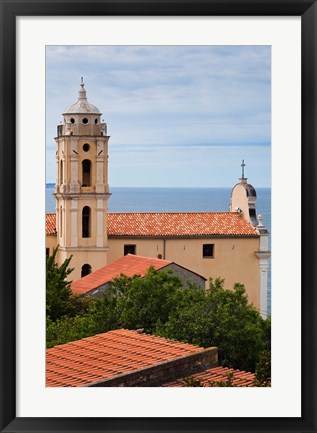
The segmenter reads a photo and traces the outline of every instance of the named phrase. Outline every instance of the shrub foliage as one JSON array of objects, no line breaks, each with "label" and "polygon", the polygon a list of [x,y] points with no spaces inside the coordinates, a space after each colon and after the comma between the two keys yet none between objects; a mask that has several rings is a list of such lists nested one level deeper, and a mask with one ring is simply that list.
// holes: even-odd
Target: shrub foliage
[{"label": "shrub foliage", "polygon": [[171,272],[158,271],[151,267],[144,277],[137,275],[130,277],[123,275],[114,279],[109,290],[98,299],[87,296],[75,296],[71,294],[70,283],[67,279],[72,270],[69,266],[71,258],[66,260],[60,267],[55,262],[57,250],[47,260],[47,348],[118,328],[135,329],[143,328],[145,332],[205,347],[217,346],[219,350],[219,364],[225,366],[254,372],[258,364],[262,372],[258,382],[266,383],[270,350],[270,319],[263,320],[258,312],[248,301],[244,286],[236,283],[232,290],[224,289],[224,279],[209,280],[209,289],[205,291],[192,285],[183,288],[181,280]]}]

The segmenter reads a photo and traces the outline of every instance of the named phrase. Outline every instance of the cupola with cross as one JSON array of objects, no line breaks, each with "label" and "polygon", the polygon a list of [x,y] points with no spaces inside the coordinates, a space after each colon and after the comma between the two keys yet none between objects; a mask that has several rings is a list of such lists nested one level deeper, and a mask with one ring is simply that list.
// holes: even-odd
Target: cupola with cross
[{"label": "cupola with cross", "polygon": [[96,106],[88,102],[82,77],[77,102],[67,107],[63,113],[63,120],[57,128],[57,136],[55,140],[57,145],[56,158],[56,168],[57,176],[55,189],[57,230],[57,242],[59,246],[59,261],[62,262],[71,255],[73,255],[71,265],[74,269],[71,279],[77,279],[107,264],[107,202],[110,195],[108,183],[108,143],[107,126],[101,118],[102,114]]},{"label": "cupola with cross", "polygon": [[242,175],[237,184],[233,187],[230,200],[230,211],[239,213],[241,217],[254,226],[255,229],[259,236],[259,248],[253,252],[259,260],[259,265],[260,269],[259,280],[260,291],[259,296],[259,306],[262,317],[266,318],[267,306],[268,274],[269,266],[268,261],[271,255],[269,244],[269,233],[267,229],[263,224],[263,215],[260,214],[257,218],[256,209],[256,200],[257,196],[255,188],[247,182],[247,179],[244,174],[245,164],[244,160],[242,160]]},{"label": "cupola with cross", "polygon": [[235,212],[239,212],[245,220],[249,222],[255,227],[258,223],[256,215],[256,190],[252,185],[247,182],[247,179],[244,175],[244,170],[246,165],[243,159],[241,164],[242,170],[242,175],[239,179],[239,183],[234,186],[232,190],[230,202],[230,211]]}]

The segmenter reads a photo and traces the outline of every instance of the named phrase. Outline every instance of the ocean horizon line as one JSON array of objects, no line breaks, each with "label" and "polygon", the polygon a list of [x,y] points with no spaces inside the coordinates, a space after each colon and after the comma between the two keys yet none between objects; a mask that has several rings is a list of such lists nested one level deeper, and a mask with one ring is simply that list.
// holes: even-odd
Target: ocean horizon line
[{"label": "ocean horizon line", "polygon": [[[232,189],[234,185],[232,186],[219,186],[215,187],[211,186],[186,186],[182,187],[176,186],[111,186],[110,190],[111,188],[117,189]],[[271,189],[271,186],[262,186],[260,187],[256,187],[256,189]],[[51,187],[55,186],[55,183],[46,183],[46,187]]]}]

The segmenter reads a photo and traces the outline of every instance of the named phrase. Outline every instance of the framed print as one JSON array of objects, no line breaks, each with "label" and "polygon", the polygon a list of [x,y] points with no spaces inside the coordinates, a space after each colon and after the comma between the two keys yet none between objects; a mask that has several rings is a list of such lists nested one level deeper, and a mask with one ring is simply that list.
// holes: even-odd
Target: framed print
[{"label": "framed print", "polygon": [[[316,366],[316,279],[315,272],[316,222],[316,1],[267,1],[145,2],[97,1],[93,2],[51,1],[34,2],[1,0],[1,263],[1,432],[42,431],[159,432],[186,431],[315,432]],[[49,345],[60,347],[66,354],[69,341],[88,346],[97,333],[104,336],[114,331],[114,341],[122,341],[126,354],[128,350],[125,338],[141,339],[135,345],[145,347],[148,328],[134,324],[127,331],[114,327],[88,333],[88,322],[83,323],[78,338],[49,340],[46,328],[53,315],[45,316],[45,216],[48,212],[45,200],[45,184],[52,181],[56,200],[52,205],[52,234],[64,260],[71,254],[75,263],[76,280],[89,277],[102,263],[78,259],[85,247],[93,251],[92,238],[113,264],[120,260],[144,260],[146,253],[141,233],[129,232],[132,202],[136,200],[143,228],[158,210],[143,211],[139,205],[145,198],[131,200],[124,218],[125,232],[116,232],[121,216],[108,219],[108,236],[113,250],[103,243],[104,203],[110,196],[107,179],[109,154],[109,171],[117,186],[139,186],[142,167],[148,188],[157,186],[152,179],[161,178],[159,186],[165,187],[172,177],[176,187],[182,186],[181,179],[187,179],[187,186],[205,187],[203,180],[212,179],[218,187],[224,185],[224,169],[215,170],[224,149],[227,166],[237,164],[239,181],[231,192],[231,203],[227,218],[237,218],[241,232],[231,233],[230,254],[239,254],[240,239],[250,235],[250,259],[259,258],[258,297],[246,291],[264,321],[272,312],[272,369],[269,386],[238,386],[222,382],[217,386],[193,384],[194,365],[203,371],[200,351],[217,366],[217,348],[192,346],[173,348],[185,355],[173,365],[159,359],[171,376],[179,379],[184,357],[193,357],[192,367],[186,358],[186,387],[163,379],[156,364],[143,366],[144,382],[135,382],[137,371],[128,372],[132,358],[125,363],[113,382],[95,364],[91,373],[83,353],[63,364]],[[272,182],[271,248],[262,219],[253,212],[256,194],[247,180],[247,169],[257,178]],[[190,232],[194,242],[198,242],[202,261],[207,268],[227,259],[229,253],[216,237],[227,233]],[[162,246],[156,233],[147,233],[147,245],[152,242],[152,264],[169,259],[165,252],[181,233],[181,211],[176,210],[178,233],[164,231]],[[192,269],[180,257],[189,244],[182,241],[182,253],[168,264],[203,285],[208,278],[199,267]],[[251,268],[240,257],[238,262],[229,261],[247,280],[246,287],[253,284]],[[272,301],[268,311],[266,286],[270,247],[272,252]],[[235,187],[248,191],[246,208],[236,203]],[[206,73],[214,70],[213,92],[205,94]],[[175,334],[159,334],[156,327],[156,337],[161,345],[176,339]],[[192,87],[185,70],[177,67],[181,62],[196,78],[196,86]],[[239,157],[234,142],[244,149],[251,164]],[[144,133],[136,139],[136,112]],[[193,149],[195,139],[200,158],[206,165],[198,165]],[[107,147],[111,135],[119,137],[119,145]],[[171,82],[160,73],[162,64],[170,72]],[[154,164],[162,153],[162,143],[165,152],[161,168]],[[245,222],[245,214],[257,231],[256,237]],[[231,141],[229,146],[220,141],[224,130]],[[95,295],[106,280],[88,289]],[[107,343],[99,340],[93,350],[100,351]],[[77,103],[71,105],[75,90],[79,94]],[[106,117],[113,107],[112,126]],[[80,208],[83,193],[89,202]],[[94,374],[94,379],[86,382],[80,379]],[[205,210],[199,218],[212,218]],[[170,94],[178,104],[168,104]],[[191,103],[190,118],[184,114]],[[238,326],[246,333],[242,318]],[[129,100],[123,95],[127,90],[132,96]],[[215,104],[210,112],[211,94]],[[154,190],[155,200],[159,200],[158,190]],[[224,278],[231,282],[229,271]],[[192,228],[197,222],[186,222]]]}]

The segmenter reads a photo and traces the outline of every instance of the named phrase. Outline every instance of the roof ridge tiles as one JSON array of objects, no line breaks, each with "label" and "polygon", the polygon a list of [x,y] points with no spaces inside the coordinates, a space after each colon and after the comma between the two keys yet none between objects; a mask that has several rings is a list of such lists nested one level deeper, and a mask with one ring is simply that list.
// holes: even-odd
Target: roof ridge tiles
[{"label": "roof ridge tiles", "polygon": [[187,211],[183,212],[167,211],[150,212],[144,211],[131,212],[133,211],[129,212],[108,212],[108,215],[124,215],[139,214],[143,215],[146,214],[153,215],[160,214],[158,215],[165,214],[169,215],[173,214],[177,215],[182,214],[180,215],[189,214],[233,214],[240,215],[239,212],[233,211]]},{"label": "roof ridge tiles", "polygon": [[[109,237],[114,236],[126,236],[147,237],[170,236],[174,237],[193,236],[258,236],[256,228],[242,218],[238,212],[214,212],[209,212],[109,212],[107,229]],[[46,215],[46,234],[56,235],[56,217],[54,213]]]}]

